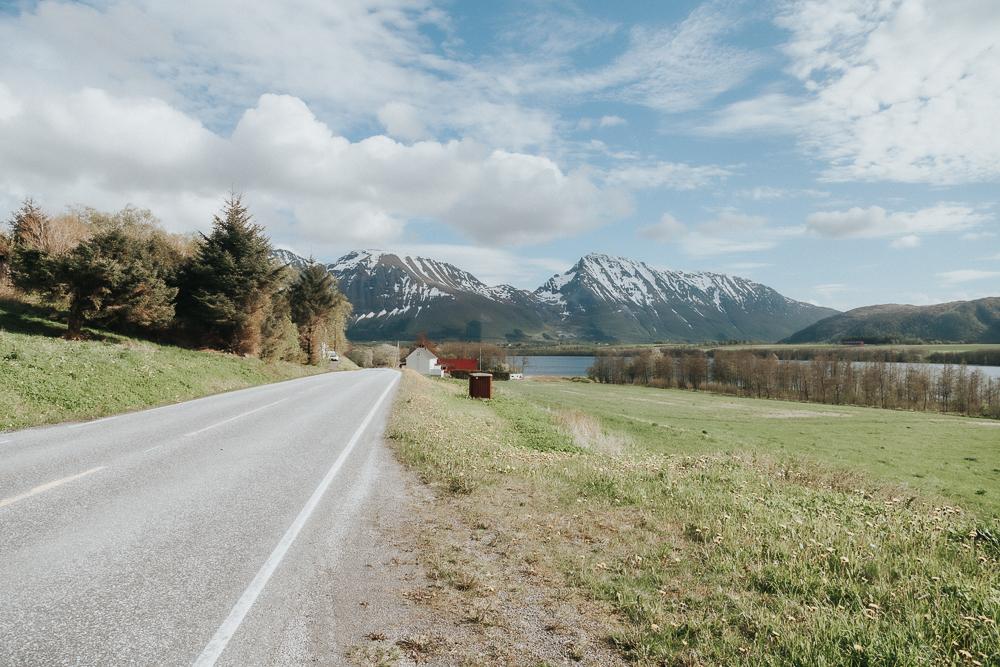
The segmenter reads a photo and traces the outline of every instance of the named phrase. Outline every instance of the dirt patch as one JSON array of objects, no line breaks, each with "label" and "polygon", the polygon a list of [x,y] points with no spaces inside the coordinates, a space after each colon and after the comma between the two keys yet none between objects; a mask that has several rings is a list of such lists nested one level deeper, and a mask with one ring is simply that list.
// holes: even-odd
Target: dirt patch
[{"label": "dirt patch", "polygon": [[[472,517],[462,496],[433,492],[410,472],[398,470],[402,480],[392,514],[382,514],[378,531],[392,546],[385,562],[377,565],[379,577],[365,598],[363,621],[351,624],[346,655],[351,664],[371,666],[425,665],[436,666],[475,665],[624,665],[617,652],[604,640],[612,631],[599,619],[608,617],[555,579],[559,576],[517,556],[516,540]],[[375,605],[381,608],[377,614],[370,613]]]}]

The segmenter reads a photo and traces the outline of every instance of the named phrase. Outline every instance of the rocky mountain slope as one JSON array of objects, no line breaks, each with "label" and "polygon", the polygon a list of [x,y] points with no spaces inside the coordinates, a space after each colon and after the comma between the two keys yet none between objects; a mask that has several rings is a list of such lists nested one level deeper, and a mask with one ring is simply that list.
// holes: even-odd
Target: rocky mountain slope
[{"label": "rocky mountain slope", "polygon": [[[450,264],[426,258],[402,256],[380,251],[354,251],[326,266],[355,308],[348,334],[356,340],[408,339],[423,331],[433,339],[512,340],[536,338],[634,342],[732,340],[774,341],[836,312],[788,299],[770,288],[744,279],[715,273],[692,273],[656,270],[642,262],[598,254],[586,255],[564,274],[556,275],[532,293],[509,285],[487,286],[473,275]],[[275,251],[276,259],[299,269],[307,261],[287,251]]]},{"label": "rocky mountain slope", "polygon": [[962,301],[924,306],[889,304],[858,308],[823,319],[795,333],[783,341],[790,343],[813,343],[840,342],[846,340],[861,340],[871,343],[895,342],[1000,343],[1000,296],[969,301]]},{"label": "rocky mountain slope", "polygon": [[533,294],[507,285],[487,286],[471,274],[447,263],[425,258],[403,256],[377,251],[354,251],[327,266],[339,283],[342,290],[354,306],[354,320],[349,330],[351,336],[360,339],[410,338],[421,331],[435,339],[501,340],[546,330],[546,309]]},{"label": "rocky mountain slope", "polygon": [[643,262],[595,253],[587,255],[566,273],[554,276],[534,294],[557,309],[560,326],[590,340],[635,341],[775,340],[798,328],[837,312],[796,301],[783,296],[771,288],[745,279],[716,273],[668,271],[655,269]]}]

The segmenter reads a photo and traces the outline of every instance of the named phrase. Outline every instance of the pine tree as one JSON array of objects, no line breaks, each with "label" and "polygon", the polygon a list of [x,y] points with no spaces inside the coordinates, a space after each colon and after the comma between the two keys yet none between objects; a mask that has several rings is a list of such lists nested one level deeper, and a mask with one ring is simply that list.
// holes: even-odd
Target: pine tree
[{"label": "pine tree", "polygon": [[344,309],[347,303],[346,299],[340,292],[334,279],[324,267],[315,263],[310,263],[299,275],[295,282],[289,287],[289,300],[292,318],[299,328],[301,345],[311,363],[317,363],[319,359],[321,340],[330,330],[335,320],[335,314]]},{"label": "pine tree", "polygon": [[205,337],[210,344],[218,344],[235,353],[258,356],[261,345],[261,327],[268,314],[272,295],[278,286],[281,270],[271,261],[271,245],[262,228],[252,222],[251,216],[239,195],[234,194],[226,201],[222,217],[215,215],[211,234],[204,235],[184,279],[183,309],[191,326]]}]

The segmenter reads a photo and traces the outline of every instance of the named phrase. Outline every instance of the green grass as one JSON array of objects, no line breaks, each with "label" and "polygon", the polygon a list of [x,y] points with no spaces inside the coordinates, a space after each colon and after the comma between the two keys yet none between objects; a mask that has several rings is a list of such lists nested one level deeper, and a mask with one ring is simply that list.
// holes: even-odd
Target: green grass
[{"label": "green grass", "polygon": [[583,410],[600,418],[608,428],[627,433],[647,451],[691,455],[748,452],[766,455],[779,461],[803,458],[837,469],[863,471],[874,480],[899,484],[940,497],[941,502],[953,503],[985,514],[1000,515],[1000,422],[926,413],[739,398],[699,392],[564,382],[522,382],[505,385],[509,393],[551,408]]},{"label": "green grass", "polygon": [[65,327],[45,318],[40,311],[22,305],[0,302],[0,432],[60,421],[88,419],[311,374],[320,369],[289,363],[268,363],[221,353],[196,351],[91,330],[87,341],[67,341],[59,338]]},{"label": "green grass", "polygon": [[[558,575],[552,579],[600,604],[618,626],[608,636],[626,658],[641,664],[870,665],[1000,664],[1000,520],[989,516],[996,502],[964,490],[975,487],[961,470],[938,473],[947,490],[911,485],[907,475],[935,467],[922,462],[942,436],[954,447],[964,439],[948,435],[970,420],[805,405],[564,382],[503,383],[495,400],[481,403],[463,397],[460,383],[427,380],[407,373],[389,432],[400,458],[462,510],[470,526],[488,525],[509,548],[503,556]],[[995,466],[998,430],[985,430],[968,451]],[[870,475],[865,451],[875,445],[892,452],[894,465]],[[536,432],[551,434],[553,427],[572,439],[574,448],[533,447]]]}]

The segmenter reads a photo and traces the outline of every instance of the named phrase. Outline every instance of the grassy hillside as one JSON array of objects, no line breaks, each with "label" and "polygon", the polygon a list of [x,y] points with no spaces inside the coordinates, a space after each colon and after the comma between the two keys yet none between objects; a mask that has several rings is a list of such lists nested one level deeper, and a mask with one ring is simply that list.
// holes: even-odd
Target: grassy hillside
[{"label": "grassy hillside", "polygon": [[1000,296],[975,300],[923,306],[891,304],[859,308],[821,320],[790,336],[782,342],[790,343],[838,342],[844,340],[864,340],[868,342],[936,342],[1000,343]]},{"label": "grassy hillside", "polygon": [[87,419],[315,373],[320,369],[289,363],[268,363],[215,352],[203,352],[162,345],[96,331],[89,331],[91,341],[71,342],[60,338],[66,327],[46,319],[40,312],[18,304],[0,301],[0,431],[68,420]]},{"label": "grassy hillside", "polygon": [[[462,511],[469,539],[465,558],[448,560],[454,582],[473,581],[498,569],[497,560],[518,564],[524,575],[566,592],[585,595],[606,610],[610,639],[626,658],[641,664],[859,664],[998,664],[1000,657],[996,591],[1000,588],[1000,543],[996,492],[1000,468],[1000,430],[977,420],[726,398],[682,392],[559,382],[504,383],[492,402],[465,399],[461,384],[406,376],[390,432],[401,458],[439,490],[441,502]],[[489,599],[509,591],[454,585],[465,595]],[[450,558],[429,539],[430,560]]]}]

